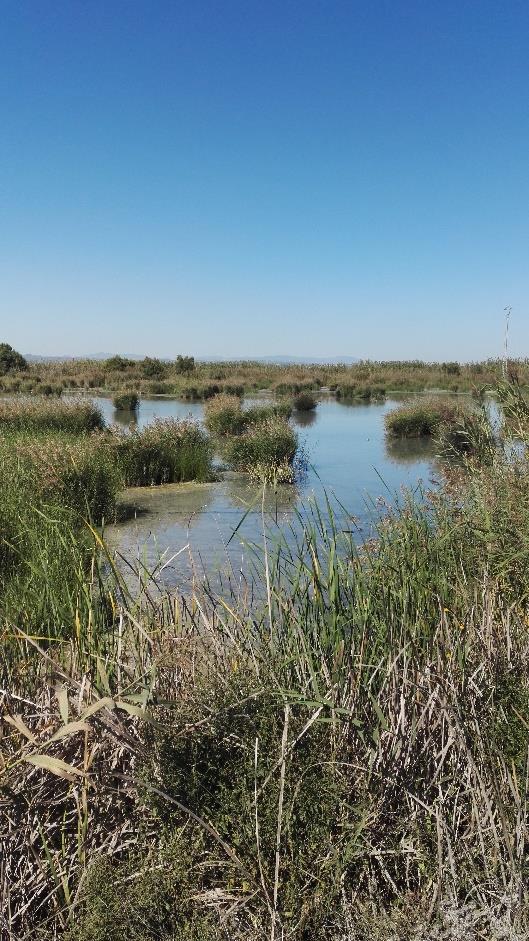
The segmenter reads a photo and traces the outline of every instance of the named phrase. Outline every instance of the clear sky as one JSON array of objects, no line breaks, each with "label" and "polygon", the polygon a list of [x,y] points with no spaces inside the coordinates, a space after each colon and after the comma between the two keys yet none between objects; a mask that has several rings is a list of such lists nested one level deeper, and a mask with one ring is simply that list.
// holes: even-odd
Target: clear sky
[{"label": "clear sky", "polygon": [[512,304],[511,345],[512,355],[529,355],[529,2],[520,0],[139,0],[2,0],[0,7],[0,338],[26,353],[63,354],[130,352],[157,355],[349,355],[374,358],[476,359],[501,353],[503,307]]}]

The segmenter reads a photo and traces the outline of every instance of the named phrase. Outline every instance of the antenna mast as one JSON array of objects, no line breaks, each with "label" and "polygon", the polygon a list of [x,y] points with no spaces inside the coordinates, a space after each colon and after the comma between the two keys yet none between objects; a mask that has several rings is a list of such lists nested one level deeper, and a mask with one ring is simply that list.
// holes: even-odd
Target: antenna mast
[{"label": "antenna mast", "polygon": [[504,347],[503,372],[503,379],[506,380],[507,376],[508,348],[508,341],[509,325],[510,315],[512,310],[512,306],[507,306],[504,308],[505,314],[505,324]]}]

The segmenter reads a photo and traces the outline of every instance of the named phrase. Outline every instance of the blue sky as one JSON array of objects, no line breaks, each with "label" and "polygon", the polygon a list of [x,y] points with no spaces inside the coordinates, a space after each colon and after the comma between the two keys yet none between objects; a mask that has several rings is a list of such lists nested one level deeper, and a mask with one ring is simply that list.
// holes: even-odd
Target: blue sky
[{"label": "blue sky", "polygon": [[296,0],[181,0],[3,0],[0,11],[0,310],[1,338],[26,352],[50,354],[123,351],[159,355],[349,355],[374,358],[477,359],[501,352],[503,307],[512,304],[511,345],[512,355],[529,355],[529,4],[524,0],[413,0]]}]

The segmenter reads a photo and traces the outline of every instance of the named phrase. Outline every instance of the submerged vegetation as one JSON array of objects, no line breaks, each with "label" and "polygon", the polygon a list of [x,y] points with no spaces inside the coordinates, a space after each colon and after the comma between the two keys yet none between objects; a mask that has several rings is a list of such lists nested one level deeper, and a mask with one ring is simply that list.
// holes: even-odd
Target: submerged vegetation
[{"label": "submerged vegetation", "polygon": [[[525,445],[529,438],[526,404],[513,384],[502,389],[506,421],[494,429],[483,410],[443,417],[433,435],[450,419],[487,438],[487,460],[477,448],[450,470],[446,487],[417,504],[406,499],[379,523],[377,538],[358,547],[353,525],[340,508],[308,508],[300,517],[297,541],[263,553],[256,571],[256,590],[217,592],[212,584],[198,585],[188,596],[166,595],[140,567],[133,594],[96,528],[73,526],[64,490],[20,491],[7,516],[16,528],[24,507],[25,543],[20,534],[17,593],[2,582],[2,664],[3,728],[0,788],[6,823],[2,830],[1,928],[6,937],[100,941],[126,941],[259,941],[263,938],[334,941],[526,938],[529,925],[527,898],[529,671],[529,473]],[[290,427],[280,415],[240,420],[240,402],[223,398],[208,407],[209,429],[235,450]],[[28,445],[5,434],[2,445],[13,469],[0,492],[2,509],[33,476],[14,472]],[[81,449],[108,438],[108,449],[96,447],[101,461],[128,436],[84,435]],[[16,531],[1,546],[7,556],[18,549]],[[519,446],[514,452],[504,440],[515,426]]]}]

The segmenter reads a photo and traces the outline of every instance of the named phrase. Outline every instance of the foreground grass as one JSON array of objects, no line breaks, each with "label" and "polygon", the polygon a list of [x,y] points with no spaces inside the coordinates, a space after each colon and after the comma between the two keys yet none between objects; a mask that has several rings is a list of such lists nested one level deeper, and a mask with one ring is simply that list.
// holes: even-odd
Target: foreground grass
[{"label": "foreground grass", "polygon": [[3,617],[2,627],[11,652],[1,665],[4,708],[2,795],[8,809],[4,839],[3,916],[5,937],[65,937],[72,941],[118,941],[152,941],[283,938],[301,939],[524,938],[528,923],[526,882],[529,692],[529,475],[525,456],[512,459],[499,450],[492,464],[471,463],[455,471],[445,491],[420,506],[406,502],[380,524],[377,540],[358,548],[346,519],[314,509],[303,514],[296,541],[255,559],[260,593],[221,593],[205,585],[188,597],[164,597],[140,571],[137,594],[132,596],[94,533],[90,576],[71,585],[70,608],[64,605],[62,642],[52,643],[21,630],[19,618]]}]

